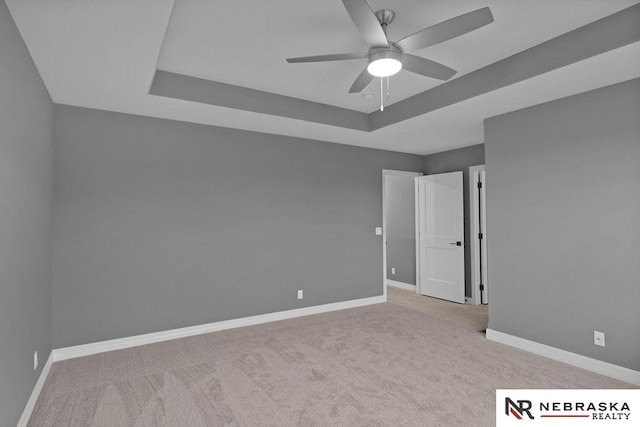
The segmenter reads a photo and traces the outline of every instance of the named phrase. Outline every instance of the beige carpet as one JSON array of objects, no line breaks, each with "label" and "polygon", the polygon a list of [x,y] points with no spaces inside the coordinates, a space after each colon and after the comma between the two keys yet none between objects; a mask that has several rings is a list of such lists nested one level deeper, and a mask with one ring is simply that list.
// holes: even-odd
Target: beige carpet
[{"label": "beige carpet", "polygon": [[[486,326],[485,322],[454,315],[465,306],[450,306],[451,312],[435,310],[435,316],[424,313],[429,309],[408,299],[421,297],[390,291],[390,300],[415,306],[411,309],[393,302],[197,336],[55,363],[30,421],[31,426],[491,426],[495,423],[495,388],[624,388],[629,386],[617,381],[486,340],[477,330]],[[439,305],[444,302],[429,299],[429,303]]]},{"label": "beige carpet", "polygon": [[422,312],[446,321],[452,326],[463,328],[468,331],[473,332],[485,331],[488,323],[488,305],[471,305],[459,304],[434,298],[418,295],[413,291],[406,290],[392,287],[388,287],[387,290],[389,302]]}]

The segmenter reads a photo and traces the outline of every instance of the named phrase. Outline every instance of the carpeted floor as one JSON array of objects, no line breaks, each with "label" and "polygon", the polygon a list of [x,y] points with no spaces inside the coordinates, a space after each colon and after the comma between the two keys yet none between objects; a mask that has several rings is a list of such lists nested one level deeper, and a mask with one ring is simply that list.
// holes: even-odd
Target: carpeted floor
[{"label": "carpeted floor", "polygon": [[54,363],[31,420],[29,426],[491,426],[495,425],[495,388],[627,388],[627,384],[486,340],[480,330],[486,328],[486,308],[455,305],[414,295],[390,289],[389,298],[392,302],[186,338]]},{"label": "carpeted floor", "polygon": [[413,310],[417,310],[446,321],[451,325],[464,329],[470,332],[478,332],[486,330],[488,322],[488,305],[471,305],[459,304],[435,298],[428,297],[416,294],[416,292],[392,287],[387,287],[388,302],[400,305]]}]

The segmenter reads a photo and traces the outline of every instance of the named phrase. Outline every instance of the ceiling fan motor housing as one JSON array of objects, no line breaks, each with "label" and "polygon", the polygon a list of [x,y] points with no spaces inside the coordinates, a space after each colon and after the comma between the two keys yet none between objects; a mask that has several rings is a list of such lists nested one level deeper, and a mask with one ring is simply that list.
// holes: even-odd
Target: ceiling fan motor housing
[{"label": "ceiling fan motor housing", "polygon": [[375,48],[371,49],[368,57],[369,63],[373,62],[377,60],[387,58],[396,60],[401,61],[402,55],[402,51],[393,45],[388,46],[390,47],[380,48]]}]

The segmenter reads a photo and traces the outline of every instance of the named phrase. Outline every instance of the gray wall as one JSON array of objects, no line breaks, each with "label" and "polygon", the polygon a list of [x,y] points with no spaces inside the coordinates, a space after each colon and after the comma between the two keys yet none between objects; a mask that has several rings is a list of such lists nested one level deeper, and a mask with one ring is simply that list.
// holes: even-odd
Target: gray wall
[{"label": "gray wall", "polygon": [[[53,104],[3,0],[0,4],[0,426],[15,426],[22,412],[51,349],[51,239],[52,123]],[[37,371],[33,371],[33,354],[37,349],[41,363]]]},{"label": "gray wall", "polygon": [[[416,267],[415,240],[415,180],[413,176],[391,175],[386,175],[385,182],[385,189],[386,207],[385,211],[387,248],[387,279],[414,285],[416,284],[415,271]],[[395,276],[390,272],[395,268]]]},{"label": "gray wall", "polygon": [[471,207],[469,193],[469,167],[473,166],[485,164],[485,150],[484,143],[472,146],[443,152],[425,156],[424,161],[423,172],[428,175],[435,174],[458,171],[463,171],[464,215],[464,233],[465,245],[464,249],[465,263],[465,293],[467,297],[471,297],[471,287],[470,220],[470,215]]},{"label": "gray wall", "polygon": [[[489,309],[489,328],[635,370],[640,368],[640,79],[623,83],[492,118],[485,121],[487,184],[488,253],[491,293]],[[605,332],[606,348],[598,347],[593,344],[593,330]]]},{"label": "gray wall", "polygon": [[[283,310],[381,295],[383,291],[382,238],[375,235],[375,226],[382,226],[382,169],[421,170],[423,157],[321,142],[56,105],[54,132],[55,155],[53,339],[56,348]],[[296,300],[296,289],[304,289],[304,300]]]}]

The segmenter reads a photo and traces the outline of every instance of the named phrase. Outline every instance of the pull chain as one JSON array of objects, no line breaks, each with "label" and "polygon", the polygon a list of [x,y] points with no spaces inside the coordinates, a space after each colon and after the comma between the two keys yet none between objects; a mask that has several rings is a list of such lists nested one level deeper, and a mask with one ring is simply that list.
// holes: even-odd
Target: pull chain
[{"label": "pull chain", "polygon": [[[384,111],[385,92],[384,89],[384,81],[385,77],[381,77],[380,80],[380,111]],[[389,101],[390,99],[390,91],[389,76],[387,76],[386,79],[386,88],[387,86],[386,95],[386,100]]]},{"label": "pull chain", "polygon": [[383,83],[383,79],[381,76],[380,81],[380,88],[381,86],[380,93],[381,94],[380,101],[381,99],[380,111],[384,111],[384,96]]},{"label": "pull chain", "polygon": [[389,101],[390,99],[390,84],[389,76],[387,76],[386,79],[387,89],[386,100]]}]

